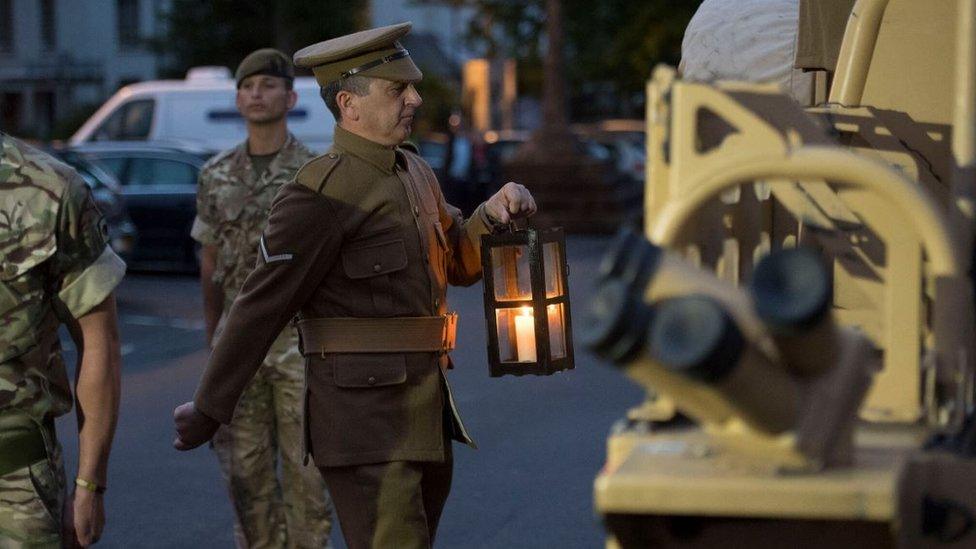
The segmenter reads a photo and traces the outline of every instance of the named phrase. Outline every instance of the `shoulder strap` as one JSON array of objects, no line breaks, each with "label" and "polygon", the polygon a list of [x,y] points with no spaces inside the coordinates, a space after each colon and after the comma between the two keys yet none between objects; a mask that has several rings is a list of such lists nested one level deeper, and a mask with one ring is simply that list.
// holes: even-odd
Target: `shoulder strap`
[{"label": "shoulder strap", "polygon": [[329,176],[341,160],[341,154],[334,152],[329,153],[315,158],[305,164],[296,174],[295,181],[303,185],[316,192],[321,193],[326,183]]}]

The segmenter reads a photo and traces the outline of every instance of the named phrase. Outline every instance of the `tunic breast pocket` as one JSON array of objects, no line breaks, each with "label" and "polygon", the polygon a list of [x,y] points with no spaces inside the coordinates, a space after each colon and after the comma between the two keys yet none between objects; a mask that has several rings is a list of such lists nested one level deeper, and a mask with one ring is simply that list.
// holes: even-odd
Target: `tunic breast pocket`
[{"label": "tunic breast pocket", "polygon": [[[18,243],[6,249],[4,254],[0,256],[0,321],[5,321],[0,341],[0,362],[33,345],[37,340],[37,335],[33,329],[34,324],[38,319],[34,317],[40,309],[24,304],[43,300],[44,288],[43,282],[48,277],[43,273],[35,274],[36,270],[47,269],[45,263],[52,259],[57,250],[57,245],[53,232],[39,231],[22,231],[5,234],[9,242]],[[18,345],[7,344],[15,341]]]},{"label": "tunic breast pocket", "polygon": [[408,262],[403,238],[397,238],[380,241],[368,240],[352,244],[342,252],[342,261],[343,269],[347,277],[355,281],[363,281],[368,283],[374,307],[374,313],[378,316],[390,316],[394,315],[391,274],[404,269]]},{"label": "tunic breast pocket", "polygon": [[361,458],[367,456],[383,460],[392,452],[410,442],[409,438],[415,430],[416,415],[409,413],[414,386],[409,382],[405,357],[401,354],[364,354],[335,354],[332,385],[314,389],[321,390],[330,427],[325,437],[325,452],[355,456]]},{"label": "tunic breast pocket", "polygon": [[226,185],[216,190],[217,206],[221,211],[221,215],[227,222],[232,222],[238,219],[243,211],[248,202],[248,190],[239,186],[233,185]]}]

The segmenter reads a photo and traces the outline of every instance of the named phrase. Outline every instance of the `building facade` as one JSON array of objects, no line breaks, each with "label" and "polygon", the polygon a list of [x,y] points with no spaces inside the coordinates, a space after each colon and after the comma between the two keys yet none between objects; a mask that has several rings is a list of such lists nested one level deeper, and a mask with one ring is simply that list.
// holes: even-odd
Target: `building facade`
[{"label": "building facade", "polygon": [[410,37],[420,37],[420,40],[432,42],[438,50],[449,58],[456,69],[469,59],[475,57],[474,52],[470,51],[464,43],[463,34],[474,13],[471,7],[419,3],[413,0],[371,0],[369,18],[372,27],[390,25],[410,20],[413,24]]},{"label": "building facade", "polygon": [[101,103],[120,87],[132,82],[156,78],[162,58],[148,48],[147,39],[161,34],[163,19],[158,15],[168,8],[168,0],[0,0],[0,129],[15,135],[42,138],[49,138],[59,122]]}]

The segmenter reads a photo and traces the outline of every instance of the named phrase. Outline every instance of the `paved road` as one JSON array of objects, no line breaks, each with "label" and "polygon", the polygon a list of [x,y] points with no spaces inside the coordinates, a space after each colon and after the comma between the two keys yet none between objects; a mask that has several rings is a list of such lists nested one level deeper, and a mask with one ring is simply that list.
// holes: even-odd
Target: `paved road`
[{"label": "paved road", "polygon": [[[549,377],[489,378],[486,367],[481,286],[450,289],[449,300],[461,317],[452,383],[465,421],[481,449],[475,451],[455,444],[455,482],[441,522],[437,548],[534,548],[603,547],[603,532],[592,506],[592,479],[603,463],[605,439],[611,424],[642,399],[642,392],[616,372],[580,351],[575,370]],[[122,410],[110,467],[110,484],[107,500],[108,526],[100,547],[232,547],[231,513],[213,454],[204,447],[185,454],[172,449],[171,411],[176,404],[190,399],[206,358],[198,283],[192,278],[135,274],[128,276],[118,292],[124,361]],[[597,263],[607,240],[600,238],[574,238],[569,242],[572,300],[578,316],[590,292]],[[74,471],[76,447],[73,414],[58,420],[70,472]],[[333,536],[336,547],[345,547],[338,534]]]}]

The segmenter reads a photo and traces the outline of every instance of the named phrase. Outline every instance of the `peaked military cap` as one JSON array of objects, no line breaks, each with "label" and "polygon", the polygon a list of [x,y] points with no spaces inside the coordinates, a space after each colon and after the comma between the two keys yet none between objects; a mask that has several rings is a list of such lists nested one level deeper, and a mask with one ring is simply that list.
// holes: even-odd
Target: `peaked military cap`
[{"label": "peaked military cap", "polygon": [[407,50],[401,46],[398,40],[409,33],[413,23],[407,22],[399,24],[371,29],[320,42],[304,48],[294,54],[295,66],[311,68],[320,86],[324,87],[332,82],[355,75],[360,75],[398,81],[419,81],[422,77],[422,73],[412,61]]},{"label": "peaked military cap", "polygon": [[242,60],[237,69],[235,75],[236,83],[239,88],[244,79],[252,75],[261,74],[285,78],[290,80],[294,80],[294,70],[290,59],[281,51],[271,48],[264,48],[252,52]]}]

